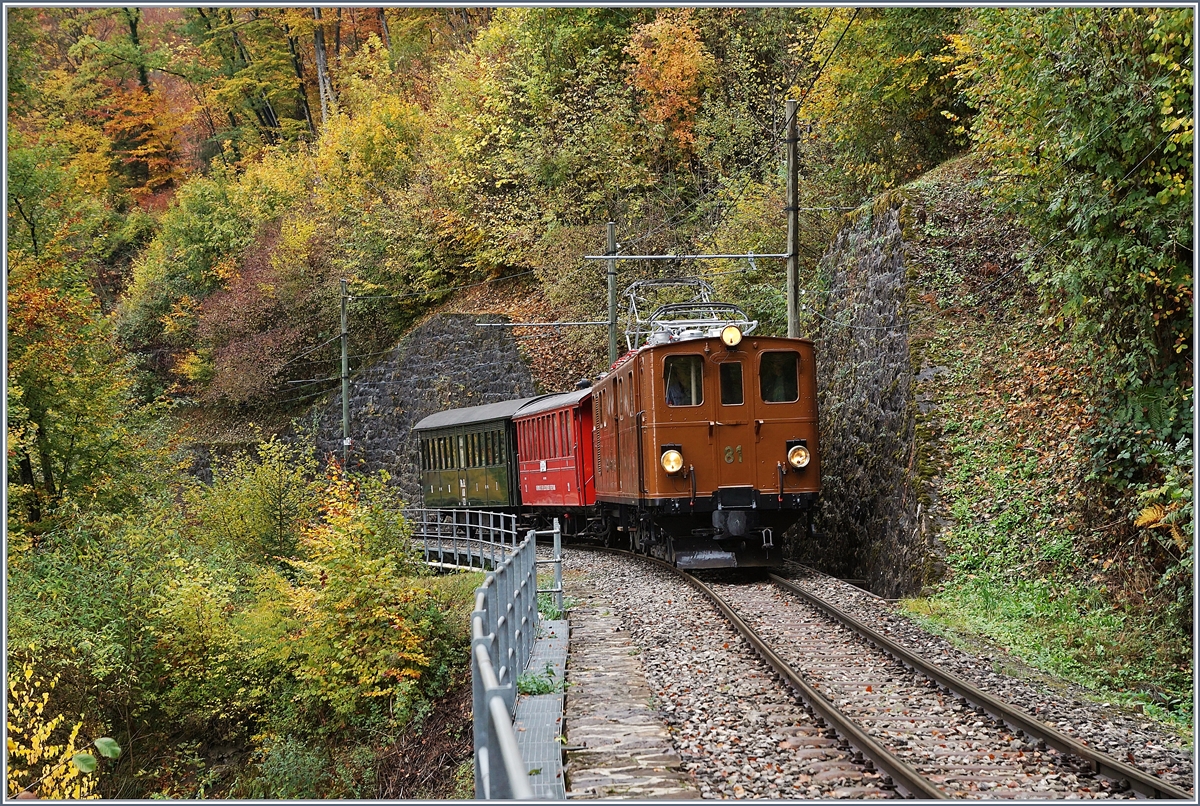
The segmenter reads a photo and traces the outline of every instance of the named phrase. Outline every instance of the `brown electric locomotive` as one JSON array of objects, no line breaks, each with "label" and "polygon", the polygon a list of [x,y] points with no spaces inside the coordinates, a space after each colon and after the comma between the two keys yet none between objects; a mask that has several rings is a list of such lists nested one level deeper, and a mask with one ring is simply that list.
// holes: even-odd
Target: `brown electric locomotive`
[{"label": "brown electric locomotive", "polygon": [[781,558],[780,534],[803,517],[810,523],[820,485],[814,354],[811,340],[752,335],[753,326],[735,306],[707,302],[664,305],[648,319],[644,344],[627,354],[593,388],[596,501],[632,550],[657,556],[685,569],[774,564]]}]

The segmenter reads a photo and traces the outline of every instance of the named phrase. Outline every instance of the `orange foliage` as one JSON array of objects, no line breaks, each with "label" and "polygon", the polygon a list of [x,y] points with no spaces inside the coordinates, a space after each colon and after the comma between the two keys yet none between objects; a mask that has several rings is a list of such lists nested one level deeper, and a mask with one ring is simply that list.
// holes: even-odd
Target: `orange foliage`
[{"label": "orange foliage", "polygon": [[694,143],[693,130],[705,74],[711,66],[712,58],[705,50],[690,9],[671,9],[661,11],[653,21],[635,29],[626,52],[635,60],[630,76],[632,84],[644,95],[644,116],[651,123],[665,126],[681,152],[689,153]]},{"label": "orange foliage", "polygon": [[157,91],[145,92],[139,87],[131,90],[114,92],[109,98],[104,113],[103,132],[114,141],[114,152],[126,167],[132,186],[130,190],[135,197],[149,197],[180,182],[185,174],[178,139],[187,117],[171,112],[166,101]]}]

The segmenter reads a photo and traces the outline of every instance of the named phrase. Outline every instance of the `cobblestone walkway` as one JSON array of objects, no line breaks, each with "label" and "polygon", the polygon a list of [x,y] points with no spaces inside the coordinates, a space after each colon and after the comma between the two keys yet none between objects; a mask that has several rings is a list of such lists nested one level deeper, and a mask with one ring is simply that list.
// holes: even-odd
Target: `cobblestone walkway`
[{"label": "cobblestone walkway", "polygon": [[577,601],[572,609],[566,720],[568,798],[655,799],[680,799],[699,798],[699,791],[686,773],[680,771],[681,759],[674,750],[665,727],[651,707],[651,695],[636,648],[615,617],[608,615],[609,607],[584,580],[564,579],[565,592]]}]

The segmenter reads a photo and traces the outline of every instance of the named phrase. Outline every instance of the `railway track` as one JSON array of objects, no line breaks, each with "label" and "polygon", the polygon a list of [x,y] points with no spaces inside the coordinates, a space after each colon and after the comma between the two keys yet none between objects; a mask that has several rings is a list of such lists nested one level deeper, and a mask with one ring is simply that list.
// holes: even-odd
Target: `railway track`
[{"label": "railway track", "polygon": [[656,561],[640,558],[678,575],[716,606],[777,678],[800,698],[811,715],[816,743],[795,734],[781,745],[824,760],[823,771],[856,783],[837,796],[885,797],[895,793],[925,799],[962,798],[1098,798],[1145,797],[1193,800],[1190,793],[1090,747],[929,662],[782,577],[771,575],[770,584],[709,584]]}]

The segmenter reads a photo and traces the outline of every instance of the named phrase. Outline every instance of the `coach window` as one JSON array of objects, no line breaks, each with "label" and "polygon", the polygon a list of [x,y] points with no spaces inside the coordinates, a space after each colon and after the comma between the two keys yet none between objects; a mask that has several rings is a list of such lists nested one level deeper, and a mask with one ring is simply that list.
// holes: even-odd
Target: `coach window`
[{"label": "coach window", "polygon": [[744,403],[742,368],[741,362],[727,362],[720,365],[721,404],[726,405],[740,405]]},{"label": "coach window", "polygon": [[698,355],[683,355],[681,356],[668,356],[664,362],[664,372],[666,384],[666,401],[669,406],[695,406],[703,403],[703,358]]},{"label": "coach window", "polygon": [[770,403],[798,401],[798,355],[793,352],[769,352],[761,354],[760,371],[760,389],[762,400]]}]

